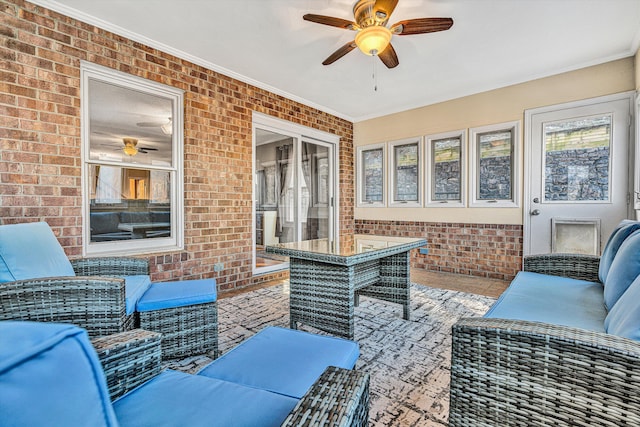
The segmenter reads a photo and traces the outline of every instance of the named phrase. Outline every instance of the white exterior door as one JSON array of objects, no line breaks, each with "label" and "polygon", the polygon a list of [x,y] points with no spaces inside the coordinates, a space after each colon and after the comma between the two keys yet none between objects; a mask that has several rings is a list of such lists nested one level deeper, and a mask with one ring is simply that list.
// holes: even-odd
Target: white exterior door
[{"label": "white exterior door", "polygon": [[527,148],[524,214],[524,255],[547,253],[579,253],[600,255],[603,242],[621,220],[628,217],[631,178],[629,142],[631,94],[621,94],[527,111],[525,117]]}]

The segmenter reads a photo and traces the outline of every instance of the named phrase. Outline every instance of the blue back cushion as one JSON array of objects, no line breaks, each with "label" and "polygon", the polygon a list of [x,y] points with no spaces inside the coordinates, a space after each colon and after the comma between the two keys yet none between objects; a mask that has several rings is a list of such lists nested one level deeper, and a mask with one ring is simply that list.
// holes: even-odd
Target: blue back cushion
[{"label": "blue back cushion", "polygon": [[600,259],[599,270],[599,279],[601,283],[605,282],[609,270],[612,262],[621,245],[627,237],[640,228],[640,221],[624,220],[614,230],[606,244]]},{"label": "blue back cushion", "polygon": [[19,280],[47,277],[76,276],[65,252],[46,222],[35,222],[0,226],[0,283]]},{"label": "blue back cushion", "polygon": [[634,340],[640,341],[640,275],[632,283],[615,304],[605,319],[605,329],[607,333],[620,336]]},{"label": "blue back cushion", "polygon": [[70,325],[48,323],[0,321],[0,424],[15,427],[50,426],[118,426],[110,400],[101,366],[84,330]]},{"label": "blue back cushion", "polygon": [[625,240],[620,247],[612,263],[604,283],[604,296],[605,304],[608,310],[612,309],[618,300],[640,273],[640,231],[636,231]]}]

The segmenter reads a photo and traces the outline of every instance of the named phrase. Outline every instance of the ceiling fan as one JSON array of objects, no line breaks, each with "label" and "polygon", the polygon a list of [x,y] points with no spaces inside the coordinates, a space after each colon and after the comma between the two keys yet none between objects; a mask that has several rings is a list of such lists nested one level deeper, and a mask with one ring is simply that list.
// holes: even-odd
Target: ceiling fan
[{"label": "ceiling fan", "polygon": [[353,9],[355,22],[339,18],[313,14],[304,14],[303,19],[308,21],[350,30],[357,31],[354,41],[349,42],[337,50],[323,61],[323,65],[330,65],[357,47],[366,54],[372,56],[378,56],[388,68],[393,68],[400,64],[396,53],[390,42],[393,35],[413,35],[448,30],[453,24],[453,20],[449,18],[419,18],[400,21],[387,28],[387,23],[399,0],[358,0]]},{"label": "ceiling fan", "polygon": [[159,128],[163,134],[168,135],[172,135],[173,126],[172,119],[170,116],[167,121],[156,121],[140,122],[136,123],[137,126],[142,127],[146,127]]},{"label": "ceiling fan", "polygon": [[122,149],[124,153],[130,156],[135,156],[139,152],[146,155],[149,151],[158,151],[158,148],[146,147],[137,147],[138,139],[125,137],[123,140],[124,147]]}]

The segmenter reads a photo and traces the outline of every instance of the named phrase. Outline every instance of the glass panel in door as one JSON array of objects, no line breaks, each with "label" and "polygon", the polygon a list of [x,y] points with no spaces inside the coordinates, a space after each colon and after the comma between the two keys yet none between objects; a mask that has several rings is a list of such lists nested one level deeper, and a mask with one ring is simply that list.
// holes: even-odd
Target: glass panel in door
[{"label": "glass panel in door", "polygon": [[264,130],[256,129],[255,180],[254,185],[255,204],[255,268],[282,268],[288,261],[287,257],[267,253],[264,248],[269,245],[294,241],[295,237],[295,176],[294,157],[295,138]]},{"label": "glass panel in door", "polygon": [[331,198],[331,192],[332,184],[330,170],[330,146],[311,142],[302,141],[302,167],[300,217],[301,227],[300,240],[309,240],[330,238]]},{"label": "glass panel in door", "polygon": [[610,192],[610,167],[611,115],[605,115],[544,124],[545,196],[545,201],[549,202],[560,201],[608,201]]},{"label": "glass panel in door", "polygon": [[333,192],[333,145],[325,143],[305,140],[257,128],[256,132],[255,165],[255,269],[260,272],[285,268],[289,258],[265,252],[265,247],[274,244],[316,239],[334,239],[332,230],[334,218],[332,202]]}]

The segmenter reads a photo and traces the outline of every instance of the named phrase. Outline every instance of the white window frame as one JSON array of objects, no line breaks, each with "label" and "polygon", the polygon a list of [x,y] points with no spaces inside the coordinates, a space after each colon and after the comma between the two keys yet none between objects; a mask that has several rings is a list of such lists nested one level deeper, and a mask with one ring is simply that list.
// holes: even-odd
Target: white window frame
[{"label": "white window frame", "polygon": [[[467,201],[467,170],[468,166],[467,155],[467,129],[428,135],[424,136],[424,142],[425,164],[426,169],[424,185],[425,191],[425,204],[427,207],[450,208],[455,208],[466,207]],[[446,200],[434,200],[433,187],[435,168],[434,170],[433,144],[438,141],[453,138],[460,138],[460,201]]]},{"label": "white window frame", "polygon": [[[519,207],[520,203],[520,165],[521,135],[521,126],[520,121],[511,121],[502,123],[472,128],[469,129],[469,162],[470,184],[470,207],[477,207],[496,208],[503,207]],[[512,135],[512,145],[511,198],[510,200],[480,200],[478,197],[479,171],[478,135],[493,132],[505,132],[510,131]]]},{"label": "white window frame", "polygon": [[[418,137],[394,141],[388,143],[388,193],[389,207],[422,207],[423,191],[423,177],[422,138],[419,137]],[[395,147],[405,145],[417,144],[417,169],[418,173],[417,180],[417,201],[403,201],[395,200],[395,191],[394,191],[396,183],[395,172]]]},{"label": "white window frame", "polygon": [[[81,148],[82,176],[83,255],[129,255],[181,250],[184,248],[184,188],[183,147],[184,143],[183,132],[183,104],[184,92],[178,89],[81,60],[81,126],[82,144]],[[173,128],[172,139],[172,162],[170,167],[157,167],[152,165],[134,164],[110,160],[90,160],[89,85],[90,80],[96,80],[161,97],[171,100]],[[171,233],[169,237],[162,237],[101,242],[91,242],[90,219],[90,188],[91,184],[90,169],[92,165],[114,166],[131,169],[156,170],[170,172],[170,202]]]},{"label": "white window frame", "polygon": [[[377,144],[373,144],[361,146],[358,146],[356,152],[356,175],[357,207],[385,207],[387,198],[386,189],[387,185],[386,168],[387,163],[386,152],[386,143],[379,143]],[[363,153],[366,151],[380,150],[382,150],[382,175],[383,179],[382,194],[382,201],[375,202],[364,201],[364,183],[365,185],[363,174],[364,174]]]}]

